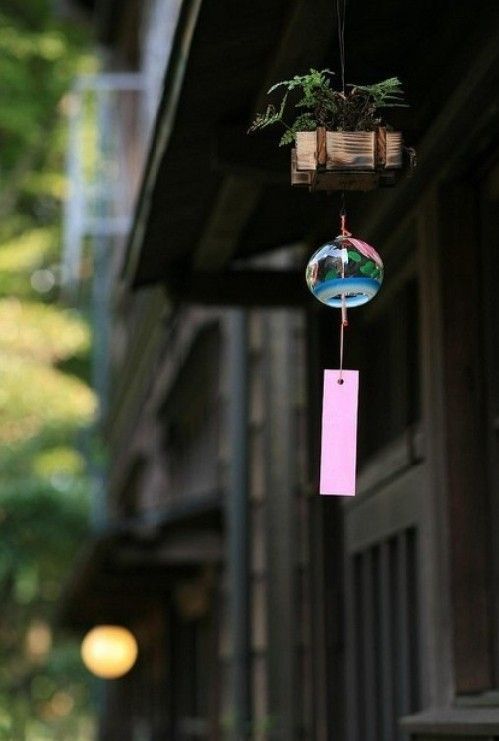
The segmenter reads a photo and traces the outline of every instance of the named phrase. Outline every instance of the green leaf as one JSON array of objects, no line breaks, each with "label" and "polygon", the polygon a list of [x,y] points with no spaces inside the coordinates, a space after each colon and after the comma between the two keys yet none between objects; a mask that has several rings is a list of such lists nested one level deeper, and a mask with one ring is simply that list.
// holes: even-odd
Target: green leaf
[{"label": "green leaf", "polygon": [[348,85],[353,88],[353,92],[357,91],[364,92],[373,102],[375,108],[390,107],[408,107],[403,101],[404,93],[401,82],[398,77],[393,77],[371,85]]},{"label": "green leaf", "polygon": [[328,271],[325,276],[325,280],[330,280],[339,278],[339,272],[334,268],[333,268],[329,270]]},{"label": "green leaf", "polygon": [[364,275],[371,276],[373,272],[376,268],[376,266],[374,262],[370,260],[368,260],[365,264],[360,267],[360,270]]},{"label": "green leaf", "polygon": [[361,255],[356,251],[350,250],[348,250],[348,255],[349,259],[350,259],[357,263],[361,261],[362,259]]}]

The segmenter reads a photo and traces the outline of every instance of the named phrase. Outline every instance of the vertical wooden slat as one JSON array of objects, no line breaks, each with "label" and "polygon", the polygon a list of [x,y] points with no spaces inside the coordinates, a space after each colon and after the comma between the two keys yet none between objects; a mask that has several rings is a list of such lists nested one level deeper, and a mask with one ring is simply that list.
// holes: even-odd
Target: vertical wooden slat
[{"label": "vertical wooden slat", "polygon": [[324,127],[317,127],[317,165],[320,167],[325,167],[327,158],[326,141],[326,131]]},{"label": "vertical wooden slat", "polygon": [[363,672],[359,662],[362,655],[362,637],[360,627],[360,617],[362,613],[361,588],[360,557],[347,555],[345,566],[345,583],[346,587],[345,594],[346,650],[347,659],[346,664],[346,693],[347,713],[346,736],[349,741],[355,741],[361,736],[359,709],[361,693],[360,683]]},{"label": "vertical wooden slat", "polygon": [[326,631],[326,598],[325,561],[323,509],[320,500],[314,498],[310,503],[309,513],[310,543],[310,599],[311,603],[310,638],[313,674],[312,682],[313,726],[313,737],[320,741],[328,741],[328,702],[329,698],[328,685],[328,654],[324,651]]},{"label": "vertical wooden slat", "polygon": [[421,525],[418,531],[420,544],[418,570],[425,595],[420,608],[422,644],[421,670],[422,674],[422,706],[446,704],[453,691],[452,641],[450,584],[449,537],[445,427],[446,422],[445,401],[442,294],[441,289],[441,274],[444,269],[440,247],[438,201],[437,191],[430,190],[420,205],[417,222],[417,245],[419,300],[419,332],[421,379],[421,406],[425,437],[424,472],[421,493]]},{"label": "vertical wooden slat", "polygon": [[376,667],[375,634],[374,626],[375,622],[373,579],[373,557],[372,550],[367,550],[362,557],[362,579],[363,611],[359,617],[362,622],[363,640],[363,651],[364,675],[363,679],[364,689],[363,696],[364,728],[363,741],[376,741],[377,716],[376,697]]},{"label": "vertical wooden slat", "polygon": [[[407,568],[407,537],[405,531],[397,536],[397,559],[396,570],[397,574],[396,589],[396,598],[398,629],[398,656],[396,676],[397,687],[396,720],[409,713],[411,709],[410,666],[410,625]],[[397,737],[401,741],[405,741],[406,735],[399,731]]]},{"label": "vertical wooden slat", "polygon": [[376,167],[380,168],[384,168],[386,164],[386,127],[379,127],[376,132],[376,152],[375,163]]},{"label": "vertical wooden slat", "polygon": [[420,600],[418,584],[417,561],[417,532],[415,528],[409,528],[406,534],[407,564],[408,603],[409,625],[409,658],[408,671],[410,690],[410,711],[417,709],[420,705],[420,699],[421,695],[420,686],[419,647],[418,632],[417,627],[419,623],[420,605]]},{"label": "vertical wooden slat", "polygon": [[419,673],[418,606],[416,568],[417,560],[417,538],[415,529],[410,528],[349,557],[347,573],[347,619],[349,628],[347,645],[348,741],[406,741],[406,736],[399,730],[398,721],[402,716],[419,709]]},{"label": "vertical wooden slat", "polygon": [[374,665],[375,672],[373,689],[375,696],[375,716],[376,720],[375,733],[375,738],[379,741],[385,738],[382,731],[382,710],[383,698],[381,682],[382,667],[387,658],[382,655],[381,648],[381,605],[380,544],[371,548],[371,571],[373,602],[373,633]]},{"label": "vertical wooden slat", "polygon": [[480,268],[481,254],[476,212],[476,194],[469,186],[451,183],[441,193],[442,292],[444,327],[443,344],[444,358],[448,495],[450,535],[451,588],[453,607],[455,686],[458,693],[478,692],[493,687],[492,636],[491,608],[489,507],[486,474],[486,448],[483,368],[480,315],[481,288],[480,283]]},{"label": "vertical wooden slat", "polygon": [[379,605],[381,669],[380,674],[380,681],[382,701],[381,706],[381,739],[395,738],[394,690],[392,632],[392,614],[390,608],[391,597],[393,588],[390,571],[390,559],[389,544],[385,541],[380,547],[380,596]]},{"label": "vertical wooden slat", "polygon": [[274,311],[265,316],[264,333],[266,364],[266,408],[273,411],[266,420],[267,455],[266,462],[266,500],[265,505],[267,533],[268,565],[268,593],[267,612],[268,634],[268,700],[269,714],[273,717],[275,727],[268,739],[294,739],[296,734],[297,714],[296,694],[297,689],[296,660],[296,593],[297,559],[295,530],[296,522],[296,496],[295,433],[292,400],[294,395],[293,336],[291,319],[287,311]]},{"label": "vertical wooden slat", "polygon": [[[483,243],[483,262],[482,267],[483,289],[483,306],[482,311],[485,346],[484,366],[486,375],[487,393],[487,430],[488,476],[490,492],[499,492],[499,311],[499,296],[496,277],[497,246],[499,242],[499,167],[496,166],[487,183],[481,208]],[[493,597],[494,601],[494,624],[493,628],[494,646],[494,683],[496,687],[499,679],[499,590],[495,589]],[[499,583],[499,550],[497,538],[492,541],[493,579],[494,583]],[[491,520],[493,532],[497,532],[499,528],[499,497],[491,496]]]},{"label": "vertical wooden slat", "polygon": [[412,390],[409,386],[409,370],[407,366],[408,350],[407,346],[408,340],[408,308],[409,298],[407,289],[399,294],[397,311],[391,313],[389,318],[390,372],[395,382],[390,385],[390,397],[391,427],[392,433],[399,434],[399,431],[406,429],[408,424],[408,409],[409,395]]}]

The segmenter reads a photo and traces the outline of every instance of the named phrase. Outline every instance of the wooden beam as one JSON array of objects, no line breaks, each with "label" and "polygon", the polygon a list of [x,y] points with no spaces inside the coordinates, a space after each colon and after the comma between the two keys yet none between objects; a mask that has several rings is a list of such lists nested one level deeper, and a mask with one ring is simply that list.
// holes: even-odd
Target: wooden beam
[{"label": "wooden beam", "polygon": [[213,143],[213,169],[221,173],[251,180],[261,185],[270,184],[289,186],[289,152],[287,148],[280,148],[276,146],[276,138],[275,133],[267,135],[259,132],[248,136],[247,127],[237,126],[224,126],[217,131]]},{"label": "wooden beam", "polygon": [[186,0],[182,4],[167,69],[157,128],[154,135],[154,140],[145,170],[145,175],[140,194],[135,218],[127,248],[127,253],[123,269],[124,277],[132,284],[136,273],[148,221],[150,217],[153,196],[159,172],[173,129],[191,46],[201,6],[201,0]]},{"label": "wooden beam", "polygon": [[187,566],[210,562],[221,562],[224,552],[222,538],[219,532],[198,528],[191,531],[179,532],[170,535],[157,548],[146,548],[134,545],[120,547],[113,559],[114,563],[121,568],[127,570],[134,567],[160,569],[170,566]]},{"label": "wooden beam", "polygon": [[[293,6],[288,23],[278,44],[277,51],[262,87],[255,102],[254,113],[264,108],[268,103],[266,95],[268,89],[273,82],[291,76],[316,64],[320,65],[324,59],[333,28],[333,19],[334,15],[330,1],[318,0],[312,3],[299,0]],[[261,187],[255,179],[254,174],[241,176],[229,175],[222,185],[210,219],[198,245],[194,259],[194,267],[199,270],[218,270],[227,265],[236,249],[240,234],[256,208],[261,192]],[[314,44],[310,45],[310,38],[314,38]]]},{"label": "wooden beam", "polygon": [[260,194],[260,187],[252,178],[244,177],[237,177],[230,175],[224,181],[219,192],[216,204],[208,221],[207,226],[197,248],[194,258],[194,268],[198,270],[213,271],[219,270],[227,264],[235,248],[240,232],[257,205]]},{"label": "wooden beam", "polygon": [[411,176],[401,180],[397,187],[388,193],[375,194],[370,198],[368,208],[364,208],[357,222],[356,231],[381,243],[393,228],[394,222],[405,215],[417,202],[423,189],[427,189],[430,183],[440,183],[451,177],[453,172],[464,171],[465,163],[472,163],[475,168],[480,152],[488,149],[495,139],[499,117],[499,111],[495,101],[495,95],[499,82],[499,23],[490,23],[483,45],[469,67],[465,76],[435,117],[422,142],[418,147],[418,165]]},{"label": "wooden beam", "polygon": [[301,271],[255,270],[238,270],[216,273],[209,271],[199,271],[185,277],[185,283],[177,280],[166,286],[172,298],[186,303],[221,306],[306,306],[307,302],[312,300],[306,286],[304,275]]}]

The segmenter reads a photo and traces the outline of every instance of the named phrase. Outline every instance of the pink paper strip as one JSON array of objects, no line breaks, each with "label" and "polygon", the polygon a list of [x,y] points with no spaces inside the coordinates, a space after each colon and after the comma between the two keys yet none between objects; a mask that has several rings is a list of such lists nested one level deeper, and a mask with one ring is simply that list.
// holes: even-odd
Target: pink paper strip
[{"label": "pink paper strip", "polygon": [[340,377],[339,370],[324,370],[324,377],[320,487],[320,495],[354,496],[356,489],[357,420],[358,406],[358,370],[344,370],[342,374],[343,384],[337,383]]}]

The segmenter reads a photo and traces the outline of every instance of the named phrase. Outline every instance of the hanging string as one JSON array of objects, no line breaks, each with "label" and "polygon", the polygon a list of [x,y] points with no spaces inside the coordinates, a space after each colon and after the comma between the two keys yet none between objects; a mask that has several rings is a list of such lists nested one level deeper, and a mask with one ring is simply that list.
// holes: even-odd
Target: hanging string
[{"label": "hanging string", "polygon": [[345,27],[346,5],[346,0],[336,0],[337,27],[338,31],[338,38],[341,74],[342,88],[343,94],[345,94]]},{"label": "hanging string", "polygon": [[344,332],[345,326],[342,321],[340,325],[340,355],[339,372],[339,376],[338,383],[343,385],[343,377],[342,379],[343,371],[343,365],[344,343]]},{"label": "hanging string", "polygon": [[[344,342],[344,336],[345,328],[348,327],[348,321],[346,304],[345,295],[342,293],[341,319],[340,326],[340,342],[339,383],[342,384],[343,380],[342,376],[343,372]],[[342,277],[344,280],[344,265],[342,271]]]},{"label": "hanging string", "polygon": [[[347,309],[345,295],[342,294],[341,316],[340,329],[340,351],[339,374],[338,384],[343,384],[343,367],[344,345],[344,333],[345,329],[348,325]],[[345,194],[343,191],[340,211],[341,237],[347,237],[351,235],[346,226],[346,203]],[[344,281],[345,275],[345,263],[342,258],[342,272],[341,276]]]}]

